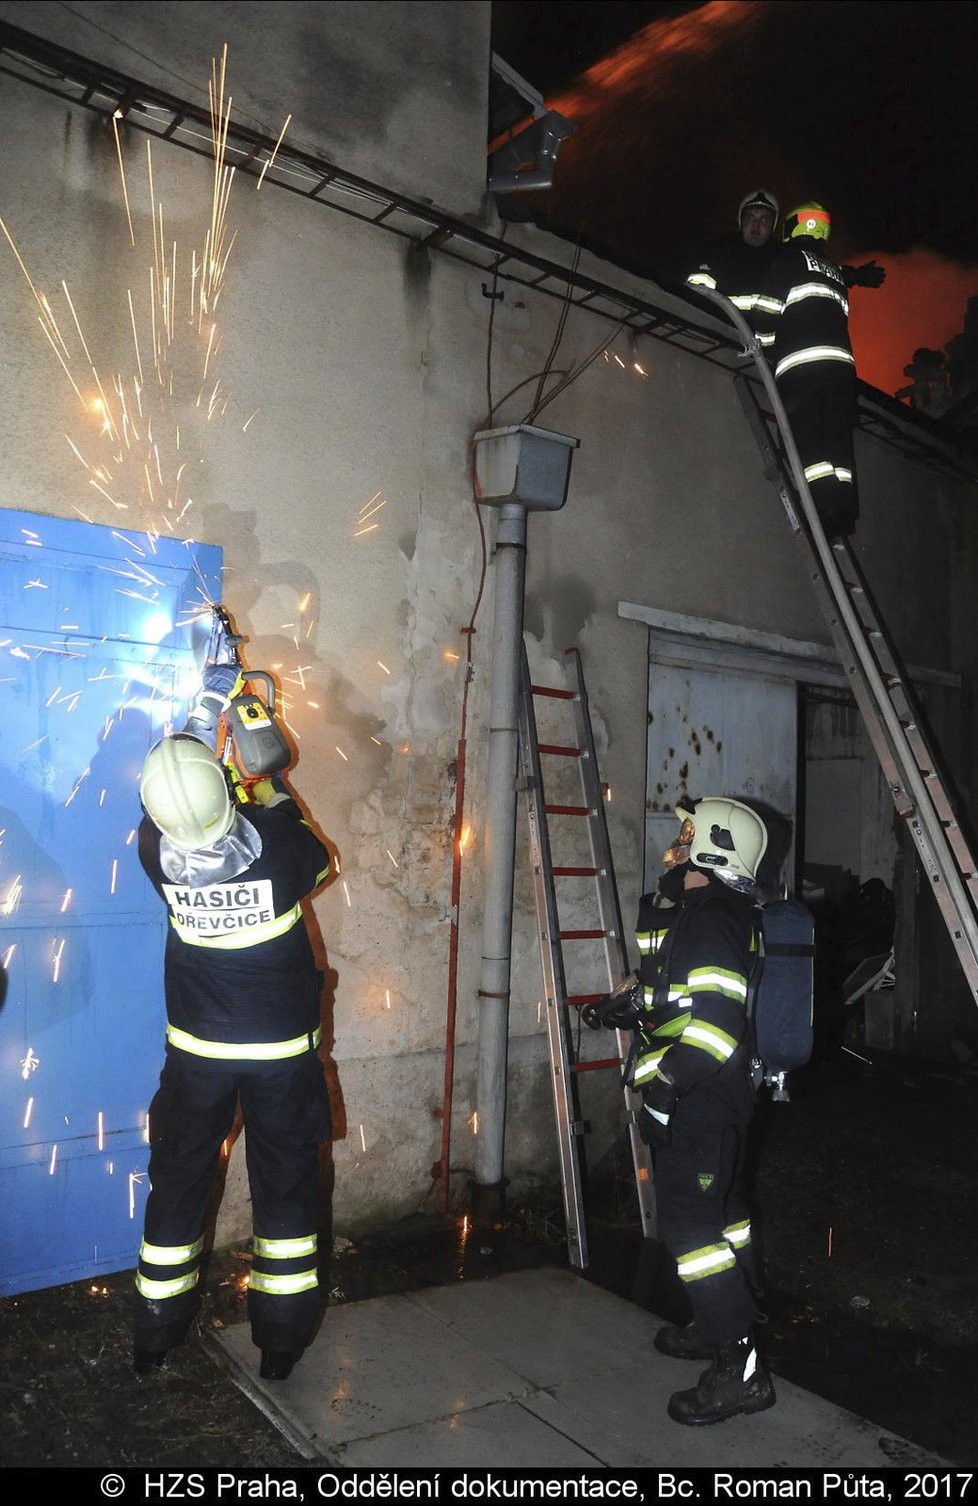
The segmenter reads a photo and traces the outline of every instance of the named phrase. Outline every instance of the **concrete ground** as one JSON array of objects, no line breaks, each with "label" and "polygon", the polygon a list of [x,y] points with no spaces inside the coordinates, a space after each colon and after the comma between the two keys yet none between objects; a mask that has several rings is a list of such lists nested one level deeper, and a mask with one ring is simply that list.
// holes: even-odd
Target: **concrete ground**
[{"label": "concrete ground", "polygon": [[890,1466],[947,1465],[941,1458],[775,1376],[777,1406],[705,1429],[683,1427],[669,1420],[665,1407],[671,1392],[696,1383],[703,1362],[676,1361],[657,1355],[652,1346],[660,1319],[566,1270],[544,1268],[332,1306],[316,1338],[286,1382],[261,1381],[247,1323],[228,1328],[213,1336],[237,1383],[307,1460],[358,1468],[547,1467],[885,1468]]}]

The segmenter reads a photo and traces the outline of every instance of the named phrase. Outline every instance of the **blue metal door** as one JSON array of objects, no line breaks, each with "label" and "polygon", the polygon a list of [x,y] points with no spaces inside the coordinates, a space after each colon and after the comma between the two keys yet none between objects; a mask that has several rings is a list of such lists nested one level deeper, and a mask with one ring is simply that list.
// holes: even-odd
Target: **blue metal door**
[{"label": "blue metal door", "polygon": [[0,1294],[11,1294],[132,1267],[136,1260],[147,1188],[147,1110],[162,1066],[164,1011],[161,977],[166,915],[137,862],[138,774],[149,746],[173,723],[179,726],[196,685],[209,623],[196,620],[206,602],[220,599],[221,551],[212,546],[0,509],[0,994]]}]

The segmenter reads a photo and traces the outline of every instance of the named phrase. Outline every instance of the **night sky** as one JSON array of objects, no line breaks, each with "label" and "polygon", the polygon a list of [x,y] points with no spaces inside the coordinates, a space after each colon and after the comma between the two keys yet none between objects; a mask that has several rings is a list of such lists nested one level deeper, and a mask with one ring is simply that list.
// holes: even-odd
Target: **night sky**
[{"label": "night sky", "polygon": [[577,134],[562,147],[554,188],[531,201],[556,224],[662,282],[678,283],[711,241],[735,227],[737,201],[760,184],[774,190],[785,209],[808,197],[827,205],[833,216],[832,251],[838,260],[859,261],[875,255],[888,269],[884,288],[853,292],[851,329],[861,377],[891,393],[906,380],[901,372],[917,345],[941,346],[962,327],[966,299],[978,290],[978,215],[974,201],[975,145],[978,140],[978,26],[973,5],[942,0],[709,0],[706,4],[573,3],[494,0],[492,47],[577,125]]}]

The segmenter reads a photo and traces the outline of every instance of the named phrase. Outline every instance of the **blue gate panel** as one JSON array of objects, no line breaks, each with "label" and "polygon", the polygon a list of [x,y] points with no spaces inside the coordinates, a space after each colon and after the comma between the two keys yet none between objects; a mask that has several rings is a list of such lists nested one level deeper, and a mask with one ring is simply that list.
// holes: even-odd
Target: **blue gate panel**
[{"label": "blue gate panel", "polygon": [[221,552],[212,546],[0,509],[0,1119],[0,1293],[11,1294],[135,1265],[146,1193],[146,1115],[162,1066],[165,1018],[161,977],[166,915],[138,863],[139,773],[148,748],[171,726],[180,725],[197,686],[212,626],[205,605],[220,598]]}]

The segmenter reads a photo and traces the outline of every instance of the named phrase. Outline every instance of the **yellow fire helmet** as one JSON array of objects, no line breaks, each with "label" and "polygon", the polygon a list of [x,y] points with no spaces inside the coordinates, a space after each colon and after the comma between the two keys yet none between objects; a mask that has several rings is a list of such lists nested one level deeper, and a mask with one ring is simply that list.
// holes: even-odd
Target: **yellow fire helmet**
[{"label": "yellow fire helmet", "polygon": [[204,743],[191,736],[178,734],[165,737],[149,751],[141,773],[140,790],[143,806],[152,821],[173,846],[185,852],[212,846],[227,834],[234,820],[234,813],[222,764]]},{"label": "yellow fire helmet", "polygon": [[825,241],[829,239],[831,227],[831,215],[822,205],[809,201],[798,206],[785,216],[783,235],[785,241],[798,237],[805,236]]},{"label": "yellow fire helmet", "polygon": [[688,860],[693,866],[711,873],[734,889],[751,888],[756,881],[757,871],[767,847],[768,837],[764,823],[754,810],[739,801],[723,797],[709,797],[676,807],[676,815],[683,824],[679,839],[688,849]]}]

